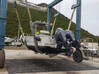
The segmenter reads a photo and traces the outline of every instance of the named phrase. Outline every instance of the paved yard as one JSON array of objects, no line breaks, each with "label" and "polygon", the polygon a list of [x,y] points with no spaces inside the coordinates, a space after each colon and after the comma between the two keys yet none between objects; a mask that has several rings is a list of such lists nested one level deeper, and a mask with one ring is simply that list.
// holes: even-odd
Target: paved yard
[{"label": "paved yard", "polygon": [[76,62],[72,61],[72,58],[68,58],[62,55],[54,56],[56,57],[50,58],[49,56],[42,54],[36,54],[32,51],[28,50],[5,50],[6,54],[6,56],[5,69],[1,70],[0,70],[0,74],[4,74],[2,73],[1,73],[2,71],[6,73],[5,74],[9,73],[10,74],[15,74],[17,73],[22,74],[26,73],[24,74],[41,74],[39,73],[44,74],[98,74],[99,72],[98,73],[99,67],[99,59],[95,58],[94,57],[93,62],[91,61],[82,61],[84,62],[77,64],[79,63],[74,63]]}]

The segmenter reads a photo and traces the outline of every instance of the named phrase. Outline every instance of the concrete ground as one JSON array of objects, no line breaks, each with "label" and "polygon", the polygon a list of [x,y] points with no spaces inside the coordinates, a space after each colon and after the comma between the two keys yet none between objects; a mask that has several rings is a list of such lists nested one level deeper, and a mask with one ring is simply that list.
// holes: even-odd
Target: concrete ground
[{"label": "concrete ground", "polygon": [[49,56],[42,54],[35,54],[33,51],[29,50],[5,50],[6,56],[5,68],[1,70],[0,69],[0,74],[99,74],[99,59],[97,58],[92,59],[91,57],[91,60],[86,60],[85,62],[85,60],[81,63],[77,63],[72,60],[72,58],[69,58],[65,56],[61,55],[56,56],[52,58],[49,57]]}]

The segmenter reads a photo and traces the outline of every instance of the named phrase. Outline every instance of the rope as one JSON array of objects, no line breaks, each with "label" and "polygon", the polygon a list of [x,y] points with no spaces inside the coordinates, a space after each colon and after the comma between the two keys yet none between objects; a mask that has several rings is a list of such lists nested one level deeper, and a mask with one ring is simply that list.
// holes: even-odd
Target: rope
[{"label": "rope", "polygon": [[[26,7],[27,7],[28,15],[29,15],[29,19],[30,19],[30,26],[32,28],[31,24],[32,25],[32,18],[31,15],[27,0],[24,1],[26,2]],[[39,49],[39,47],[38,47],[38,41],[35,39],[35,35],[33,34],[34,44],[35,44],[35,49],[37,52],[42,53]],[[33,30],[35,32],[35,30]],[[31,29],[32,30],[32,29]]]},{"label": "rope", "polygon": [[24,33],[23,30],[20,19],[17,8],[16,6],[16,13],[19,25],[18,33],[18,37],[19,39],[19,34],[21,30],[21,32],[23,37],[24,37]]},{"label": "rope", "polygon": [[[74,8],[70,19],[68,27],[68,30],[70,30],[72,22],[72,20],[74,16],[74,14],[76,10],[76,8]],[[75,0],[71,1],[74,3],[71,4],[75,4]]]},{"label": "rope", "polygon": [[31,12],[30,14],[30,9],[29,9],[27,0],[25,0],[28,13],[30,21],[30,25],[32,21]]},{"label": "rope", "polygon": [[56,17],[55,19],[52,27],[51,34],[51,38],[53,36],[55,25],[56,21]]},{"label": "rope", "polygon": [[68,30],[70,30],[72,22],[72,21],[76,8],[74,8],[72,13],[71,18],[69,23]]}]

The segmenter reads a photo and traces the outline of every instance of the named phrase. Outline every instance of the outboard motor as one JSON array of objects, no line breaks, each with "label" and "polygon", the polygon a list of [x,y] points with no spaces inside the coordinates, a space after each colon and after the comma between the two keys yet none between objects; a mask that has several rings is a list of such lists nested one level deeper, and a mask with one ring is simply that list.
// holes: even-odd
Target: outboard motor
[{"label": "outboard motor", "polygon": [[[74,47],[76,49],[77,52],[76,53],[75,52],[73,58],[76,62],[81,62],[82,61],[82,54],[80,50],[80,43],[75,39],[75,37],[72,31],[69,30],[63,30],[64,29],[58,28],[58,29],[57,28],[55,33],[55,39],[57,44],[57,50],[60,50],[62,48],[62,46],[65,47],[65,50],[66,50],[66,56],[71,56],[72,53],[72,47]],[[78,52],[79,51],[79,52]],[[78,55],[79,54],[79,55]],[[77,56],[78,56],[78,57]],[[80,58],[79,58],[80,57]]]},{"label": "outboard motor", "polygon": [[71,56],[71,49],[70,42],[76,41],[75,40],[75,38],[73,33],[71,32],[73,31],[65,30],[64,30],[60,28],[58,28],[55,33],[55,37],[57,45],[57,49],[61,49],[62,46],[64,46],[66,50],[66,54],[67,56]]}]

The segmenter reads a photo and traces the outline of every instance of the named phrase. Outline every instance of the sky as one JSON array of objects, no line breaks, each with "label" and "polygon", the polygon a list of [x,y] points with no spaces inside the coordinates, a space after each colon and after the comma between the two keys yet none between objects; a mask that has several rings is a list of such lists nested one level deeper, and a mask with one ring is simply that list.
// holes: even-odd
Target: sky
[{"label": "sky", "polygon": [[[81,23],[81,27],[94,35],[98,35],[99,37],[99,0],[82,0],[82,14]],[[69,18],[70,18],[72,12],[71,7],[72,5],[76,3],[76,0],[64,0],[55,6],[53,7],[60,12],[60,13]],[[47,3],[48,4],[52,2],[54,0],[27,0],[29,1],[37,4],[42,3]],[[76,19],[76,13],[73,20],[75,23]]]}]

